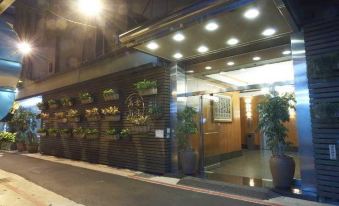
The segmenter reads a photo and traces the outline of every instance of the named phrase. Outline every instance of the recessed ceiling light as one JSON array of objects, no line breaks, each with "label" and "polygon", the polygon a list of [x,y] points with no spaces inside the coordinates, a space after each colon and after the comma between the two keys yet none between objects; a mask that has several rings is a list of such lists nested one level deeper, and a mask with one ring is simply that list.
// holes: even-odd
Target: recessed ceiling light
[{"label": "recessed ceiling light", "polygon": [[252,9],[248,9],[244,14],[244,17],[248,19],[254,19],[261,13],[257,10],[259,9],[254,8],[250,8]]},{"label": "recessed ceiling light", "polygon": [[235,64],[233,61],[229,61],[228,63],[227,61],[227,65],[232,66]]},{"label": "recessed ceiling light", "polygon": [[214,22],[211,22],[205,25],[205,29],[209,31],[214,31],[218,29],[219,27],[219,25],[218,24]]},{"label": "recessed ceiling light", "polygon": [[194,71],[192,70],[188,70],[187,73],[194,73]]},{"label": "recessed ceiling light", "polygon": [[209,50],[208,47],[201,45],[203,46],[198,47],[197,51],[201,53],[204,53],[208,51]]},{"label": "recessed ceiling light", "polygon": [[159,45],[158,44],[154,42],[151,42],[147,44],[147,48],[151,50],[155,50],[159,48]]},{"label": "recessed ceiling light", "polygon": [[210,66],[206,66],[205,69],[207,70],[211,70],[213,68]]},{"label": "recessed ceiling light", "polygon": [[180,59],[184,56],[180,53],[176,53],[172,56],[177,59]]},{"label": "recessed ceiling light", "polygon": [[261,57],[256,56],[252,58],[254,61],[262,60],[261,59]]},{"label": "recessed ceiling light", "polygon": [[291,54],[291,51],[290,50],[286,50],[282,52],[283,55],[287,55]]},{"label": "recessed ceiling light", "polygon": [[262,35],[266,36],[270,36],[276,33],[276,30],[272,28],[269,28],[265,29],[262,33]]},{"label": "recessed ceiling light", "polygon": [[180,42],[184,40],[185,38],[185,37],[182,33],[178,33],[173,36],[173,40],[178,41],[176,42]]},{"label": "recessed ceiling light", "polygon": [[230,38],[227,42],[228,45],[235,45],[239,43],[239,40],[236,38]]}]

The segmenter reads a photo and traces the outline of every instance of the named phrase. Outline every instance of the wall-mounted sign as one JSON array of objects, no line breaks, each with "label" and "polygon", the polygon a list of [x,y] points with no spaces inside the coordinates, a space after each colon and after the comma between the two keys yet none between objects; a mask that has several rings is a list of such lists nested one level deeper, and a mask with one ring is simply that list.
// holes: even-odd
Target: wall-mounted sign
[{"label": "wall-mounted sign", "polygon": [[227,95],[216,95],[214,96],[218,98],[218,101],[213,101],[213,120],[216,122],[232,122],[232,109],[233,111],[232,104],[232,97]]}]

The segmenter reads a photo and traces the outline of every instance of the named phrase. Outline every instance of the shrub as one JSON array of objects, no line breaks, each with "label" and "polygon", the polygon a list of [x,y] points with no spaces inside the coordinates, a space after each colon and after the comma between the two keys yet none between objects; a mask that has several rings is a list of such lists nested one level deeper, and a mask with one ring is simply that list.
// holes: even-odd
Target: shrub
[{"label": "shrub", "polygon": [[154,88],[157,88],[157,81],[144,80],[139,82],[138,82],[134,84],[137,90],[142,90]]}]

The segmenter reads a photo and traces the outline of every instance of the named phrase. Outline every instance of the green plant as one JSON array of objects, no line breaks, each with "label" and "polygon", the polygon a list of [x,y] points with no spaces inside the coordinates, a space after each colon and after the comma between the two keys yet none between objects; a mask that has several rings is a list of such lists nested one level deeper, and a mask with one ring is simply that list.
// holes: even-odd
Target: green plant
[{"label": "green plant", "polygon": [[127,120],[131,122],[136,125],[142,126],[143,125],[147,125],[149,123],[150,119],[151,118],[147,115],[133,115],[135,116],[129,115],[127,118]]},{"label": "green plant", "polygon": [[113,129],[109,129],[105,131],[105,134],[111,136],[116,135],[120,133],[119,129],[111,128]]},{"label": "green plant", "polygon": [[87,100],[92,98],[91,94],[87,92],[81,92],[83,93],[79,93],[79,96],[80,100]]},{"label": "green plant", "polygon": [[178,144],[179,150],[183,151],[192,149],[191,146],[189,139],[189,135],[195,134],[197,131],[197,125],[194,121],[194,118],[197,113],[195,109],[192,107],[188,107],[187,105],[183,111],[179,112],[177,118],[178,118],[178,122],[176,130],[176,135],[178,140]]},{"label": "green plant", "polygon": [[104,115],[110,116],[112,115],[116,115],[120,114],[119,108],[115,106],[111,107],[111,106],[103,109],[101,109],[101,113]]},{"label": "green plant", "polygon": [[9,122],[10,127],[16,132],[16,142],[21,142],[21,143],[29,141],[28,137],[29,138],[35,129],[37,125],[36,118],[36,114],[32,113],[32,112],[21,107],[19,107],[14,113],[12,118]]},{"label": "green plant", "polygon": [[154,117],[154,116],[158,116],[162,114],[162,107],[156,104],[149,106],[148,111],[149,114]]},{"label": "green plant", "polygon": [[37,107],[41,110],[45,109],[46,106],[45,102],[39,102],[38,104],[37,102]]},{"label": "green plant", "polygon": [[77,127],[79,128],[74,128],[73,131],[74,134],[85,134],[85,129],[81,128],[83,127]]},{"label": "green plant", "polygon": [[120,133],[121,138],[126,138],[130,136],[130,133],[128,129],[122,129]]},{"label": "green plant", "polygon": [[60,134],[70,134],[71,132],[71,130],[69,129],[60,129]]},{"label": "green plant", "polygon": [[49,118],[49,114],[47,113],[40,113],[39,117],[42,119],[48,119]]},{"label": "green plant", "polygon": [[59,130],[55,128],[50,128],[47,130],[49,135],[53,136],[57,135],[57,134]]},{"label": "green plant", "polygon": [[85,132],[86,135],[90,135],[97,134],[100,132],[96,129],[86,129]]},{"label": "green plant", "polygon": [[47,133],[47,129],[43,128],[39,128],[37,131],[37,133]]},{"label": "green plant", "polygon": [[154,88],[157,88],[157,81],[144,80],[139,82],[138,82],[134,84],[137,90],[142,90]]},{"label": "green plant", "polygon": [[112,89],[106,89],[103,91],[103,95],[106,96],[116,94],[116,91]]},{"label": "green plant", "polygon": [[271,94],[266,96],[266,97],[257,107],[259,115],[259,120],[258,129],[264,134],[267,139],[267,145],[272,152],[273,156],[283,156],[286,148],[288,144],[286,140],[288,130],[285,126],[284,123],[289,121],[289,109],[292,108],[294,109],[293,103],[295,100],[293,96],[289,94],[285,94],[280,97],[277,92],[272,92]]},{"label": "green plant", "polygon": [[69,118],[71,118],[78,117],[80,115],[78,111],[79,110],[71,109],[67,111],[67,115],[65,115]]},{"label": "green plant", "polygon": [[65,117],[65,113],[63,112],[58,112],[54,113],[55,118],[57,119],[61,119]]},{"label": "green plant", "polygon": [[72,100],[70,97],[64,97],[60,99],[61,105],[64,106],[72,106],[73,105]]},{"label": "green plant", "polygon": [[53,105],[57,104],[57,100],[51,99],[49,100],[48,101],[48,105]]},{"label": "green plant", "polygon": [[16,134],[14,133],[3,131],[1,131],[0,134],[0,142],[15,142],[15,140]]}]

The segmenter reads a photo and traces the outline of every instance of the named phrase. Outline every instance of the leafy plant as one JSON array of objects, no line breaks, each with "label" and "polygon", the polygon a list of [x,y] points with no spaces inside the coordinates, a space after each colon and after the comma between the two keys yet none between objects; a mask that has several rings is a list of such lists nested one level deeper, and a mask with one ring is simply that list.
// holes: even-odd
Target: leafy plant
[{"label": "leafy plant", "polygon": [[148,124],[150,120],[150,116],[146,115],[137,115],[131,116],[130,114],[127,118],[127,120],[133,123],[133,124],[141,126],[142,125],[146,125]]},{"label": "leafy plant", "polygon": [[60,99],[61,105],[64,106],[72,106],[73,104],[72,99],[69,97],[64,97]]},{"label": "leafy plant", "polygon": [[55,118],[60,119],[64,118],[65,117],[65,113],[63,112],[58,112],[54,113]]},{"label": "leafy plant", "polygon": [[99,116],[100,114],[99,113],[99,109],[95,107],[94,108],[85,110],[85,115],[86,117],[90,117]]},{"label": "leafy plant", "polygon": [[162,107],[156,104],[149,106],[148,110],[148,114],[149,114],[153,117],[154,117],[158,116],[162,114]]},{"label": "leafy plant", "polygon": [[45,109],[46,107],[46,106],[45,102],[39,102],[38,104],[37,102],[37,107],[41,110]]},{"label": "leafy plant", "polygon": [[92,95],[90,93],[86,92],[81,92],[83,93],[79,93],[79,96],[80,100],[87,100],[92,98]]},{"label": "leafy plant", "polygon": [[39,128],[37,131],[37,133],[47,133],[47,130],[44,128]]},{"label": "leafy plant", "polygon": [[71,130],[69,129],[60,129],[60,134],[70,134],[71,132]]},{"label": "leafy plant", "polygon": [[139,82],[138,82],[134,84],[137,90],[142,90],[154,88],[157,88],[157,81],[144,80]]},{"label": "leafy plant", "polygon": [[15,142],[15,140],[16,134],[14,133],[3,131],[1,131],[0,134],[0,142]]},{"label": "leafy plant", "polygon": [[85,134],[85,129],[81,128],[83,127],[77,127],[79,128],[74,128],[73,131],[74,134]]},{"label": "leafy plant", "polygon": [[49,101],[48,99],[48,104],[49,106],[57,104],[57,100],[51,99]]},{"label": "leafy plant", "polygon": [[265,100],[258,105],[259,120],[258,129],[264,134],[267,139],[267,146],[271,149],[273,156],[283,156],[286,148],[288,144],[286,140],[288,130],[285,126],[284,123],[289,121],[290,116],[289,115],[289,109],[292,108],[294,109],[294,106],[292,102],[296,102],[293,96],[289,94],[284,94],[283,96],[279,96],[277,92],[272,92],[271,94],[266,96]]},{"label": "leafy plant", "polygon": [[121,132],[120,131],[119,129],[111,128],[113,129],[109,129],[105,131],[106,134],[110,136],[117,135]]},{"label": "leafy plant", "polygon": [[130,136],[130,133],[128,129],[122,129],[120,133],[120,137],[122,138],[126,138]]},{"label": "leafy plant", "polygon": [[106,96],[112,95],[117,93],[116,92],[116,91],[112,89],[106,89],[103,91],[103,95]]},{"label": "leafy plant", "polygon": [[36,118],[36,114],[32,113],[32,112],[21,107],[19,107],[14,113],[12,118],[9,122],[10,127],[16,132],[16,142],[27,142],[29,137],[32,136],[33,132],[35,129],[37,125]]},{"label": "leafy plant", "polygon": [[111,107],[111,106],[103,109],[101,109],[101,113],[104,115],[107,115],[108,116],[120,114],[119,108],[115,106]]},{"label": "leafy plant", "polygon": [[40,115],[39,115],[41,119],[48,119],[49,118],[49,114],[47,113],[40,113]]},{"label": "leafy plant", "polygon": [[85,132],[86,135],[90,135],[97,134],[100,132],[96,129],[86,129]]},{"label": "leafy plant", "polygon": [[52,136],[53,136],[57,135],[58,131],[58,129],[54,128],[49,128],[48,130],[48,134]]},{"label": "leafy plant", "polygon": [[78,117],[80,115],[78,111],[79,110],[73,109],[71,109],[67,111],[67,115],[65,115],[69,118],[71,118]]},{"label": "leafy plant", "polygon": [[183,151],[192,149],[191,146],[189,139],[189,135],[197,133],[197,124],[194,122],[194,118],[197,113],[196,110],[192,107],[188,107],[187,105],[184,110],[179,113],[178,114],[178,122],[176,130],[176,135],[178,139],[178,144],[179,150]]}]

